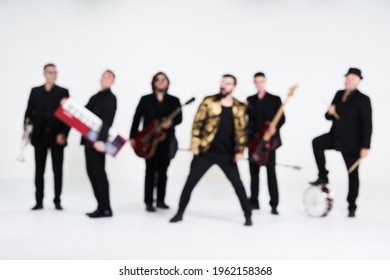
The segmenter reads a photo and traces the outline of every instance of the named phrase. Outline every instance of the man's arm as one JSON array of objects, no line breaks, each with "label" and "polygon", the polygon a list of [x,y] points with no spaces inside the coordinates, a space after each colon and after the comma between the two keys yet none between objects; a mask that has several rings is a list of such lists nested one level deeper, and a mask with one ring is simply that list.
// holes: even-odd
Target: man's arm
[{"label": "man's arm", "polygon": [[[369,98],[366,98],[361,104],[359,109],[359,115],[360,121],[362,128],[362,149],[366,150],[370,149],[371,142],[372,128],[372,112],[371,103]],[[363,157],[368,153],[366,152],[362,152],[364,153]]]},{"label": "man's arm", "polygon": [[143,99],[142,97],[140,101],[138,104],[135,112],[133,118],[133,120],[130,131],[130,139],[135,139],[136,136],[138,131],[139,126],[141,119],[143,116]]},{"label": "man's arm", "polygon": [[199,153],[199,150],[201,133],[203,129],[204,123],[207,117],[207,105],[205,101],[206,100],[203,100],[199,107],[194,119],[192,128],[191,149],[191,150],[195,155]]}]

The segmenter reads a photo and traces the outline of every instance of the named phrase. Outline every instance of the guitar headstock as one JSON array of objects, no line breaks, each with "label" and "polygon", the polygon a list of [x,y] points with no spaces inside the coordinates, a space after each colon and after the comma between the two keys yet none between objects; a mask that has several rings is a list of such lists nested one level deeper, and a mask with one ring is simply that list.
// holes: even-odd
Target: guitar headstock
[{"label": "guitar headstock", "polygon": [[288,97],[292,97],[295,93],[296,89],[297,91],[298,85],[296,84],[294,85],[290,88],[290,89],[288,93]]}]

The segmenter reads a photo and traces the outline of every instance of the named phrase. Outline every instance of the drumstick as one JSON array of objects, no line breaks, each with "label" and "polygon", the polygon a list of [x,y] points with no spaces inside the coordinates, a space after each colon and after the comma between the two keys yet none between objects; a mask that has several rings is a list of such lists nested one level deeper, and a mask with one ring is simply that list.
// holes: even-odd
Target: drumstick
[{"label": "drumstick", "polygon": [[[340,117],[336,111],[334,114],[334,116],[336,120],[340,120]],[[324,97],[321,97],[322,101],[328,106],[328,102],[326,101]]]},{"label": "drumstick", "polygon": [[361,159],[358,159],[348,170],[348,174],[350,174],[359,166]]}]

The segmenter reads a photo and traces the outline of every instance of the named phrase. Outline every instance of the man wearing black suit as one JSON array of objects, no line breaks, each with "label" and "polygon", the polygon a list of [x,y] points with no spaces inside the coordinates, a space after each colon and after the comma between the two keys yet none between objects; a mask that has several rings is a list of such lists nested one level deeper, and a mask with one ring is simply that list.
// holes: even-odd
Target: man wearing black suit
[{"label": "man wearing black suit", "polygon": [[56,66],[53,64],[48,64],[44,66],[45,85],[32,89],[28,102],[27,109],[25,113],[25,118],[24,125],[32,124],[33,130],[31,137],[31,143],[34,147],[35,157],[35,168],[36,204],[31,210],[36,210],[43,209],[44,185],[44,177],[46,161],[48,150],[51,151],[53,174],[54,172],[54,185],[55,193],[54,202],[56,210],[62,210],[60,197],[62,189],[62,178],[63,168],[64,148],[66,145],[67,136],[69,132],[69,128],[54,116],[54,112],[59,106],[61,99],[69,97],[68,89],[60,87],[55,84],[57,76]]},{"label": "man wearing black suit", "polygon": [[[280,97],[268,93],[265,89],[266,78],[264,73],[260,72],[254,75],[254,83],[257,89],[257,93],[247,98],[248,131],[248,145],[255,139],[264,123],[272,121],[282,103]],[[277,207],[279,202],[278,186],[275,167],[276,163],[276,152],[274,149],[270,154],[268,165],[266,166],[267,172],[268,187],[270,198],[271,214],[278,215]],[[249,199],[253,209],[260,209],[258,195],[259,197],[259,175],[260,167],[255,163],[250,161],[249,163],[251,179],[251,195]],[[269,133],[277,139],[277,148],[281,146],[281,140],[279,130],[285,122],[285,116],[283,115],[276,128],[272,127],[269,128]]]},{"label": "man wearing black suit", "polygon": [[[310,183],[316,186],[328,183],[328,171],[325,166],[325,157],[324,150],[334,149],[341,152],[347,168],[348,169],[359,159],[366,157],[370,148],[372,129],[372,114],[370,98],[359,91],[357,88],[360,82],[363,78],[360,69],[354,68],[350,68],[345,76],[345,89],[337,92],[325,116],[327,120],[331,120],[333,123],[330,132],[313,139],[313,149],[316,162],[319,171],[317,180]],[[349,211],[348,217],[355,217],[356,205],[356,200],[358,196],[359,184],[358,167],[354,171],[349,174],[349,190],[347,198],[349,205],[348,209]]]},{"label": "man wearing black suit", "polygon": [[83,138],[81,143],[85,146],[85,153],[87,173],[93,188],[94,194],[98,204],[97,209],[93,212],[86,214],[91,218],[112,217],[113,213],[110,205],[109,192],[109,184],[105,169],[105,142],[107,139],[109,130],[113,122],[117,107],[117,101],[115,95],[112,93],[111,88],[115,81],[115,74],[110,70],[106,70],[102,75],[100,80],[101,88],[99,92],[92,96],[85,107],[100,118],[102,121],[102,127],[100,131],[96,142],[92,143],[87,141]]},{"label": "man wearing black suit", "polygon": [[152,85],[153,93],[143,96],[140,101],[136,109],[133,119],[130,135],[130,141],[133,148],[136,148],[136,142],[135,140],[141,120],[143,121],[143,128],[149,127],[152,121],[157,120],[162,122],[162,126],[167,135],[165,139],[158,144],[155,154],[151,158],[146,160],[145,184],[144,197],[144,201],[146,205],[146,211],[151,212],[155,212],[156,210],[153,205],[153,196],[154,188],[157,187],[157,200],[156,207],[163,209],[168,209],[169,207],[165,202],[167,179],[167,171],[170,164],[171,158],[170,152],[172,141],[176,141],[175,134],[175,127],[182,122],[182,116],[181,111],[172,121],[165,118],[180,106],[180,100],[176,97],[168,94],[169,80],[166,74],[162,72],[157,72],[152,79]]}]

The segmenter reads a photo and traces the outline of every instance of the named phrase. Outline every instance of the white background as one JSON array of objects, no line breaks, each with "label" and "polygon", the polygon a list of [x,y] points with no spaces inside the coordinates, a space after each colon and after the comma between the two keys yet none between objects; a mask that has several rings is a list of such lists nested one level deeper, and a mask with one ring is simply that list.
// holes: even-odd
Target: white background
[{"label": "white background", "polygon": [[[388,146],[390,39],[390,2],[386,0],[307,1],[211,0],[188,1],[184,0],[74,0],[62,1],[48,0],[22,1],[0,0],[0,115],[2,134],[0,145],[0,212],[2,219],[0,234],[0,259],[95,259],[129,259],[136,260],[171,259],[248,260],[339,259],[344,260],[389,259],[390,244],[389,202],[390,163]],[[108,67],[117,73],[117,82],[113,88],[119,102],[114,128],[127,136],[135,109],[140,97],[150,92],[150,79],[159,70],[165,71],[171,79],[170,92],[184,101],[194,95],[198,101],[184,110],[184,121],[177,129],[180,147],[189,147],[192,119],[203,96],[218,92],[221,74],[231,73],[237,76],[238,84],[235,96],[241,100],[254,93],[252,79],[254,72],[263,71],[268,75],[268,90],[284,99],[290,86],[297,83],[301,86],[286,108],[287,121],[282,130],[283,146],[278,152],[278,162],[302,165],[302,172],[279,167],[278,171],[280,196],[280,216],[271,215],[267,204],[269,197],[264,185],[265,173],[262,169],[261,210],[253,212],[253,228],[241,226],[244,220],[233,190],[218,168],[212,168],[195,192],[182,223],[172,225],[167,221],[174,215],[191,159],[190,153],[179,152],[169,170],[167,201],[172,209],[150,214],[145,211],[143,203],[144,161],[136,157],[128,146],[114,159],[108,158],[107,168],[114,219],[89,219],[83,214],[93,210],[96,204],[85,170],[83,151],[78,133],[72,130],[65,156],[63,201],[64,211],[55,211],[51,202],[53,195],[51,165],[48,159],[45,193],[45,210],[29,211],[34,202],[34,162],[32,146],[26,151],[26,163],[15,162],[19,152],[23,117],[31,87],[43,84],[42,66],[50,61],[58,65],[58,84],[69,89],[72,97],[83,104],[99,89],[99,76]],[[361,67],[364,77],[360,89],[372,98],[374,131],[371,151],[361,168],[361,188],[356,219],[347,219],[347,175],[341,156],[335,152],[327,152],[332,191],[335,197],[334,206],[328,217],[316,219],[307,216],[302,206],[302,197],[308,182],[317,176],[311,145],[312,138],[329,130],[331,124],[323,118],[327,107],[322,99],[330,102],[337,90],[343,87],[344,75],[350,66]],[[309,273],[321,278],[342,271],[366,276],[373,264],[328,264],[321,262],[328,275],[308,263]],[[276,278],[288,273],[292,277],[306,271],[303,267],[291,262],[282,266]],[[244,185],[249,189],[249,174],[246,161],[239,164]],[[28,266],[17,263],[21,273],[31,272],[31,276],[45,277]],[[114,270],[101,266],[101,275],[115,276],[118,268],[113,264]],[[67,267],[49,266],[58,272]],[[72,264],[79,274],[83,270]],[[374,266],[371,273],[379,273]],[[19,271],[12,276],[20,277]]]},{"label": "white background", "polygon": [[[362,163],[361,178],[363,183],[389,183],[388,125],[390,97],[388,84],[390,60],[390,1],[258,1],[252,0],[232,1],[180,1],[176,0],[114,1],[4,1],[0,1],[0,89],[0,114],[2,132],[1,145],[0,180],[33,180],[34,165],[32,147],[27,152],[27,163],[17,163],[15,158],[19,151],[23,117],[30,89],[43,83],[42,68],[45,63],[54,62],[59,68],[58,84],[69,89],[72,97],[83,104],[99,89],[99,76],[108,67],[117,74],[117,82],[113,88],[119,103],[114,125],[115,129],[128,136],[133,114],[140,97],[150,92],[151,77],[158,71],[165,71],[171,79],[170,93],[180,97],[182,102],[192,96],[198,97],[196,103],[185,109],[183,123],[176,129],[181,148],[189,147],[192,119],[203,96],[218,92],[221,74],[231,73],[237,76],[238,84],[235,96],[241,100],[254,93],[252,77],[255,72],[264,71],[268,77],[268,90],[284,98],[290,86],[297,82],[301,87],[286,108],[287,121],[282,130],[283,146],[278,152],[278,162],[298,164],[303,167],[302,173],[283,168],[278,169],[280,183],[306,183],[317,176],[311,148],[312,138],[329,130],[330,124],[323,117],[327,107],[322,98],[330,102],[337,90],[342,88],[345,71],[352,66],[361,68],[364,76],[360,89],[372,98],[374,130],[371,155]],[[109,159],[107,170],[112,183],[143,182],[144,163],[127,146],[116,159]],[[85,172],[83,150],[79,145],[79,134],[72,130],[65,156],[65,182],[88,182]],[[172,163],[169,172],[171,180],[182,184],[187,176],[191,155],[182,151]],[[347,183],[346,172],[340,154],[333,152],[327,152],[331,182]],[[206,175],[208,180],[223,180],[222,172],[213,169]],[[249,174],[246,162],[241,162],[240,167],[244,183],[248,186]],[[47,166],[51,172],[50,160]]]}]

